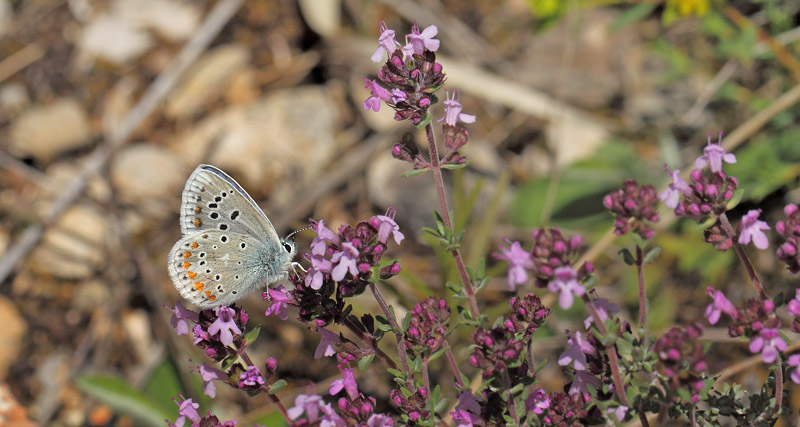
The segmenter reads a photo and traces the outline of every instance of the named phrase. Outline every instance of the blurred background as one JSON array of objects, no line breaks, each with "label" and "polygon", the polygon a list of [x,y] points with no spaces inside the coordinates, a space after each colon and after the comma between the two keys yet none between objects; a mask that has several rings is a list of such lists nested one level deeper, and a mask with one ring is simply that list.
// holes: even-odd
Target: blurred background
[{"label": "blurred background", "polygon": [[[413,24],[438,26],[447,89],[459,89],[465,113],[478,115],[463,153],[472,163],[468,168],[446,174],[457,227],[467,229],[464,255],[472,266],[485,256],[493,279],[481,296],[483,311],[492,319],[508,310],[505,268],[490,256],[504,236],[528,242],[532,228],[553,225],[583,236],[597,265],[598,292],[621,305],[624,318],[637,318],[636,274],[615,255],[628,241],[609,234],[613,219],[604,211],[601,198],[628,177],[660,187],[667,183],[662,164],[688,170],[706,142],[706,135],[723,131],[739,162],[725,169],[737,177],[746,194],[731,219],[757,207],[773,228],[787,202],[797,203],[800,171],[800,61],[800,4],[795,1],[765,0],[739,1],[683,0],[628,2],[609,0],[509,0],[505,1],[407,0],[205,1],[191,0],[0,0],[0,377],[0,425],[158,425],[177,416],[174,395],[192,396],[223,419],[237,418],[241,425],[282,423],[267,399],[220,386],[213,402],[201,395],[199,377],[186,369],[206,360],[186,336],[175,336],[165,307],[179,300],[166,271],[167,252],[180,236],[178,218],[182,186],[197,163],[213,163],[238,180],[264,209],[282,235],[317,217],[329,225],[353,224],[393,205],[406,240],[390,254],[403,260],[403,273],[385,287],[400,316],[426,295],[446,296],[445,282],[456,278],[450,260],[419,229],[432,224],[431,211],[438,208],[430,176],[400,178],[407,165],[391,158],[390,148],[411,125],[393,121],[392,111],[364,112],[364,79],[379,70],[369,59],[377,44],[381,19],[402,38]],[[721,289],[738,305],[753,293],[733,253],[720,253],[703,242],[702,228],[665,210],[656,243],[665,250],[646,271],[652,334],[703,319],[706,285]],[[334,360],[312,360],[318,338],[292,318],[285,322],[261,315],[267,306],[257,292],[241,301],[263,333],[250,352],[259,366],[270,356],[279,360],[279,376],[290,383],[279,395],[287,406],[313,382],[320,392],[339,375]],[[742,342],[727,339],[725,327],[707,327],[703,338],[710,342],[709,371],[759,390],[767,373]],[[538,335],[537,358],[553,360],[565,345],[564,330],[577,328],[585,315],[579,304],[566,314],[558,309]],[[774,258],[776,234],[768,251],[749,250],[770,295],[793,294],[798,282]],[[358,377],[361,390],[378,398],[381,410],[392,411],[386,400],[390,385],[378,362]],[[564,380],[552,362],[539,375],[546,389],[559,390]],[[372,299],[356,298],[357,311],[378,311]],[[298,235],[299,252],[307,250],[310,232]],[[440,382],[446,393],[453,393],[446,371]],[[455,352],[460,361],[467,360],[466,344]],[[467,331],[458,331],[456,341],[469,343]],[[789,388],[795,414],[800,398]]]}]

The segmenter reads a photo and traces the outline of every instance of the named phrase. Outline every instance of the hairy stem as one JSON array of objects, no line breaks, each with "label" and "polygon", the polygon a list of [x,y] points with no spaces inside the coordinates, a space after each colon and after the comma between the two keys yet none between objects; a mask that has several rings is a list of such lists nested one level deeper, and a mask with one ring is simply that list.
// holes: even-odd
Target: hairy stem
[{"label": "hairy stem", "polygon": [[[429,146],[429,152],[431,163],[431,167],[433,174],[442,216],[445,226],[452,230],[452,225],[450,217],[450,212],[447,201],[444,186],[439,156],[435,136],[432,125],[428,124],[425,128]],[[450,251],[453,258],[460,277],[464,285],[465,292],[469,303],[470,313],[475,320],[480,316],[480,312],[477,303],[474,290],[464,262],[459,250],[457,248]]]},{"label": "hairy stem", "polygon": [[[624,386],[622,381],[616,348],[611,348],[607,353],[609,358],[609,362],[612,373],[612,378],[614,383],[615,393],[621,404],[630,408],[630,404],[627,398]],[[607,336],[608,332],[605,327],[601,318],[588,295],[584,294],[582,297],[586,307],[593,319],[594,323],[601,335]],[[642,426],[649,427],[649,423],[644,413],[639,412],[640,421]]]},{"label": "hairy stem", "polygon": [[507,396],[507,403],[509,415],[514,421],[514,425],[519,425],[519,419],[517,414],[516,405],[513,394],[512,395],[511,390],[512,386],[510,376],[506,367],[502,371],[503,381],[506,388]]},{"label": "hairy stem", "polygon": [[[765,292],[760,280],[748,256],[743,247],[735,243],[734,244],[734,248],[747,273],[750,280],[757,293],[760,300],[763,301],[769,299]],[[719,216],[720,222],[725,232],[732,240],[735,239],[736,234],[725,213],[724,213]]]},{"label": "hairy stem", "polygon": [[431,390],[430,386],[430,383],[428,367],[429,360],[426,357],[421,364],[423,380],[424,387],[429,394]]},{"label": "hairy stem", "polygon": [[780,355],[777,360],[777,366],[775,382],[776,382],[775,397],[775,404],[773,410],[774,415],[780,416],[780,412],[782,407],[784,378],[783,375],[783,368],[782,363]]},{"label": "hairy stem", "polygon": [[[646,332],[647,326],[646,299],[646,292],[644,278],[644,260],[642,248],[638,245],[636,245],[636,257],[635,261],[637,266],[639,291],[639,315],[640,325]],[[643,339],[645,337],[639,337]]]},{"label": "hairy stem", "polygon": [[403,332],[388,305],[374,283],[370,283],[369,287],[393,329],[394,330],[397,342],[398,353],[403,371],[406,373],[407,378],[406,385],[409,390],[414,391],[413,374],[408,363],[408,359]]},{"label": "hairy stem", "polygon": [[[286,409],[276,394],[269,394],[270,386],[266,384],[262,384],[260,388],[270,399],[273,403],[278,409],[281,413],[285,421],[291,426],[297,425],[296,424],[293,419],[290,418],[288,414]],[[245,362],[249,366],[256,366],[252,361],[246,351],[243,348],[238,354]]]},{"label": "hairy stem", "polygon": [[451,347],[445,339],[445,343],[448,347],[445,353],[448,363],[452,372],[453,372],[454,378],[457,388],[461,389],[464,385],[462,381],[462,375],[459,368],[451,349]]},{"label": "hairy stem", "polygon": [[391,357],[381,350],[378,346],[376,341],[373,336],[364,334],[350,319],[344,319],[343,324],[350,330],[367,346],[380,358],[386,363],[389,368],[397,369],[397,365]]}]

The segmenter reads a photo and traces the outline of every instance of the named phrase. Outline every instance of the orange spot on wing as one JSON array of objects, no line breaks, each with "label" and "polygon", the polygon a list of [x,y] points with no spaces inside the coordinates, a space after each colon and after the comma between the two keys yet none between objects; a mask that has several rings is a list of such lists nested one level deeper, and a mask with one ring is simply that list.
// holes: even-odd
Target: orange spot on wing
[{"label": "orange spot on wing", "polygon": [[208,297],[212,296],[211,295],[211,291],[205,291],[205,295]]},{"label": "orange spot on wing", "polygon": [[199,227],[201,223],[199,219],[194,219],[194,225],[197,227]]},{"label": "orange spot on wing", "polygon": [[183,266],[185,270],[188,270],[191,265],[192,264],[188,262],[184,262]]},{"label": "orange spot on wing", "polygon": [[202,291],[203,287],[204,287],[204,283],[202,282],[195,282],[193,286],[194,286],[194,289],[198,291]]},{"label": "orange spot on wing", "polygon": [[185,251],[183,255],[185,259],[186,258],[188,258],[192,255],[191,254],[189,251]]},{"label": "orange spot on wing", "polygon": [[206,238],[208,238],[208,235],[206,234],[202,235],[201,237],[205,239]]},{"label": "orange spot on wing", "polygon": [[194,250],[195,249],[200,245],[196,242],[193,242],[191,246]]},{"label": "orange spot on wing", "polygon": [[216,298],[216,296],[214,295],[212,295],[208,297],[210,301],[214,301]]},{"label": "orange spot on wing", "polygon": [[201,208],[200,207],[196,207],[195,209],[195,213],[199,213],[201,212]]},{"label": "orange spot on wing", "polygon": [[197,273],[189,271],[187,274],[190,279],[193,280],[197,275]]}]

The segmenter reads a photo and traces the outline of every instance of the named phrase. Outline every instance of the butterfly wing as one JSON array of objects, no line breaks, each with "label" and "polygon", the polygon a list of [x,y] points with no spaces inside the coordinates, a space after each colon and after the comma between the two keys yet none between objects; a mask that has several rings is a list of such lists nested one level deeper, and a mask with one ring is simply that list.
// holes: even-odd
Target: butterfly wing
[{"label": "butterfly wing", "polygon": [[196,168],[188,180],[182,195],[181,218],[181,229],[184,236],[200,230],[217,230],[225,232],[247,234],[263,239],[269,247],[280,250],[280,238],[266,215],[250,196],[236,181],[221,170],[211,165],[203,164]]},{"label": "butterfly wing", "polygon": [[202,230],[185,236],[174,245],[169,254],[168,268],[170,276],[176,288],[184,299],[202,308],[213,308],[223,305],[229,305],[253,290],[284,279],[291,260],[285,250],[271,250],[261,241],[250,235],[218,230]]}]

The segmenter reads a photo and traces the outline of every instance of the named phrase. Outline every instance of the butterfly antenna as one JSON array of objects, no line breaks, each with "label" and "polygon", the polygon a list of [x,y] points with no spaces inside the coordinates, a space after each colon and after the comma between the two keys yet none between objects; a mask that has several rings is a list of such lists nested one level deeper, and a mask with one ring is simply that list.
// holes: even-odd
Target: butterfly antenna
[{"label": "butterfly antenna", "polygon": [[294,235],[298,233],[306,230],[311,228],[312,226],[310,225],[308,225],[304,227],[296,230],[290,233],[286,236],[285,236],[284,240],[288,240],[290,238]]}]

